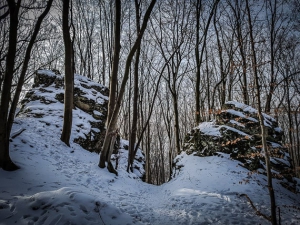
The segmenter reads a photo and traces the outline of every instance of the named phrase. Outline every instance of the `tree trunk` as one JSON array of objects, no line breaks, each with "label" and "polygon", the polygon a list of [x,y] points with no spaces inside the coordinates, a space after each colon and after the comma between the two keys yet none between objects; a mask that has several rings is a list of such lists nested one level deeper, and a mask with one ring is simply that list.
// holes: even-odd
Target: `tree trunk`
[{"label": "tree trunk", "polygon": [[243,100],[244,104],[248,105],[250,104],[249,99],[248,89],[247,74],[247,63],[246,56],[244,48],[244,44],[242,32],[242,27],[241,14],[242,10],[239,5],[242,2],[239,0],[235,0],[234,5],[235,3],[235,7],[229,0],[229,5],[234,13],[235,20],[236,24],[236,35],[239,51],[241,57],[242,73],[242,80],[241,78],[242,90]]},{"label": "tree trunk", "polygon": [[[206,45],[206,43],[207,35],[210,23],[215,10],[220,0],[215,0],[212,9],[211,9],[209,17],[203,33],[203,41],[202,39],[200,40],[199,36],[200,26],[200,14],[202,7],[202,2],[201,0],[197,0],[196,11],[196,44],[195,48],[196,66],[196,88],[195,92],[196,112],[196,122],[197,126],[199,124],[201,119],[200,112],[200,82],[201,78],[200,71],[201,66],[204,52]],[[200,56],[199,54],[199,49],[200,41],[202,40],[203,42],[201,52]]]},{"label": "tree trunk", "polygon": [[256,90],[256,95],[258,106],[258,115],[261,129],[262,141],[262,147],[264,152],[266,167],[268,182],[268,188],[270,197],[271,207],[271,219],[272,225],[276,225],[277,224],[276,217],[276,207],[275,196],[272,181],[272,177],[270,161],[270,155],[266,140],[266,136],[267,136],[264,124],[264,118],[262,114],[262,110],[261,105],[259,80],[257,68],[257,62],[256,57],[255,44],[253,35],[251,14],[249,5],[248,0],[246,0],[246,4],[248,19],[249,28],[250,40],[252,56],[252,64],[254,75]]},{"label": "tree trunk", "polygon": [[21,0],[18,0],[17,4],[13,1],[7,1],[9,7],[10,17],[9,37],[8,52],[6,60],[6,64],[4,77],[3,84],[3,89],[1,94],[0,117],[0,166],[3,170],[12,171],[18,169],[19,167],[13,163],[10,157],[9,152],[9,142],[8,123],[7,119],[9,111],[9,105],[11,94],[12,81],[14,72],[15,61],[17,42],[17,32],[19,20],[18,22],[18,16]]},{"label": "tree trunk", "polygon": [[195,104],[196,109],[195,121],[197,125],[200,123],[200,79],[201,79],[200,75],[200,71],[201,67],[202,59],[200,61],[199,47],[200,43],[200,39],[199,35],[200,31],[200,18],[201,4],[201,0],[197,0],[196,11],[196,44],[195,49],[196,67],[196,83],[195,98],[196,106]]},{"label": "tree trunk", "polygon": [[146,173],[146,178],[145,182],[147,183],[151,183],[151,172],[150,155],[150,145],[151,147],[150,142],[150,126],[147,126],[148,129],[147,130],[148,135],[146,135],[147,140],[146,143],[146,163],[145,167]]},{"label": "tree trunk", "polygon": [[[124,76],[122,81],[117,100],[114,107],[113,112],[109,121],[109,123],[107,128],[105,137],[102,150],[100,156],[99,164],[97,165],[101,168],[105,168],[105,161],[107,161],[109,165],[110,163],[110,158],[107,159],[107,155],[110,155],[109,151],[109,147],[110,139],[109,134],[116,131],[117,129],[117,122],[120,109],[123,98],[125,91],[126,84],[129,77],[129,71],[131,62],[136,51],[140,45],[144,32],[147,26],[147,23],[150,17],[151,12],[156,2],[156,0],[152,0],[145,14],[141,30],[134,44],[127,57],[125,68]],[[114,169],[109,172],[116,173]],[[110,168],[112,167],[108,167],[108,169]]]},{"label": "tree trunk", "polygon": [[115,14],[114,35],[114,52],[112,70],[110,84],[109,97],[108,110],[108,114],[106,124],[108,126],[110,122],[115,105],[116,101],[117,93],[118,78],[119,62],[120,49],[121,49],[120,43],[121,23],[121,0],[115,0]]},{"label": "tree trunk", "polygon": [[101,152],[99,164],[98,166],[101,168],[105,168],[105,162],[108,160],[107,157],[109,150],[109,145],[111,141],[111,136],[107,134],[114,132],[116,130],[115,127],[109,129],[109,125],[111,121],[113,111],[115,107],[116,101],[117,91],[118,77],[119,61],[120,47],[121,17],[121,2],[120,0],[116,0],[115,3],[115,14],[114,35],[114,54],[113,58],[112,71],[110,79],[109,101],[108,106],[108,114],[106,124],[107,128],[105,137],[103,145]]},{"label": "tree trunk", "polygon": [[11,106],[9,113],[8,122],[8,135],[10,135],[14,119],[17,106],[24,82],[26,73],[27,72],[28,64],[30,60],[31,55],[31,51],[34,44],[37,36],[40,29],[41,23],[48,13],[51,7],[53,0],[49,0],[47,4],[46,8],[43,13],[39,17],[35,26],[34,31],[27,47],[24,60],[22,67],[21,73],[18,82],[17,87]]},{"label": "tree trunk", "polygon": [[298,106],[295,111],[294,116],[295,125],[296,129],[295,136],[296,141],[294,150],[295,152],[295,157],[293,161],[294,161],[294,167],[296,175],[297,176],[299,177],[300,175],[300,171],[295,168],[300,166],[300,162],[299,158],[300,154],[300,132],[299,125],[300,127],[299,118],[299,110],[300,106]]},{"label": "tree trunk", "polygon": [[275,48],[276,36],[278,30],[276,29],[280,29],[283,27],[276,28],[277,10],[277,0],[270,0],[269,2],[269,6],[271,11],[271,15],[270,34],[270,70],[271,68],[270,75],[271,77],[269,85],[269,90],[268,90],[266,102],[265,107],[265,111],[266,113],[270,113],[271,109],[271,103],[274,91],[275,91],[276,87],[276,83],[275,66],[275,56],[276,52]]},{"label": "tree trunk", "polygon": [[290,93],[290,87],[289,80],[287,79],[285,79],[285,88],[287,89],[286,94],[287,111],[288,123],[288,131],[289,147],[288,147],[290,155],[293,160],[292,161],[292,166],[295,168],[296,165],[295,164],[296,160],[295,162],[296,157],[294,149],[294,143],[295,145],[292,135],[293,137],[293,130],[294,130],[292,114],[291,102]]},{"label": "tree trunk", "polygon": [[[218,12],[215,12],[214,17],[214,28],[216,35],[218,49],[218,53],[220,65],[221,83],[221,89],[220,104],[222,107],[225,103],[226,99],[226,76],[224,68],[223,55],[223,49],[222,49],[220,37],[219,32],[217,27],[217,23],[216,14]],[[208,107],[210,104],[210,102],[208,102]],[[209,91],[208,89],[208,93],[209,95]],[[208,80],[207,81],[209,84]],[[208,74],[208,71],[207,72]]]},{"label": "tree trunk", "polygon": [[[135,155],[135,146],[137,130],[138,114],[138,103],[139,83],[139,74],[138,74],[140,55],[140,45],[137,49],[136,54],[134,69],[134,88],[133,105],[132,120],[132,124],[129,143],[128,158],[128,165],[127,170],[129,173],[129,168],[133,173],[133,169],[132,167]],[[139,34],[140,30],[140,16],[139,5],[140,5],[137,0],[135,0],[136,16],[137,35]]]},{"label": "tree trunk", "polygon": [[61,140],[67,145],[70,146],[70,142],[69,144],[71,134],[72,124],[72,119],[73,99],[74,79],[73,56],[73,49],[72,42],[69,29],[69,8],[70,0],[64,0],[63,3],[63,9],[62,13],[63,23],[63,36],[65,48],[65,83],[64,106],[64,117],[63,128],[61,136]]},{"label": "tree trunk", "polygon": [[179,120],[178,103],[178,97],[176,91],[177,90],[173,90],[172,95],[173,99],[174,115],[174,124],[175,142],[175,153],[177,156],[180,152],[180,148],[181,146],[180,141],[181,143],[180,136]]}]

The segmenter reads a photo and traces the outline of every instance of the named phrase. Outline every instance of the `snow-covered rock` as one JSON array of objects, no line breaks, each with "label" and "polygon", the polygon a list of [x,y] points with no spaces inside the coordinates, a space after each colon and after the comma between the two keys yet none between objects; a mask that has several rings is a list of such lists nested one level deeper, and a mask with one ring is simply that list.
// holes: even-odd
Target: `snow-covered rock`
[{"label": "snow-covered rock", "polygon": [[[105,122],[107,114],[108,92],[108,88],[100,84],[94,82],[88,78],[75,74],[74,81],[74,100],[73,121],[72,136],[74,142],[80,144],[85,149],[91,151],[95,151],[95,145],[102,142],[105,134]],[[19,113],[30,117],[40,118],[38,120],[48,126],[60,127],[62,123],[64,94],[64,76],[57,71],[45,70],[37,70],[34,81],[33,87],[26,95],[22,102],[22,106]]]},{"label": "snow-covered rock", "polygon": [[[230,154],[231,158],[238,160],[242,163],[243,166],[252,171],[262,169],[258,171],[264,172],[265,167],[263,149],[262,151],[261,131],[258,117],[257,110],[245,104],[234,101],[227,101],[224,105],[222,110],[215,112],[213,121],[200,123],[197,127],[193,128],[191,132],[186,135],[185,140],[184,149],[187,154],[194,154],[198,156],[209,156],[217,154],[217,152],[222,152]],[[292,181],[292,177],[294,176],[290,161],[290,158],[286,148],[282,144],[283,132],[274,118],[264,113],[264,125],[267,132],[267,144],[271,154],[271,163],[274,177],[282,179],[287,179],[288,183]],[[294,190],[293,182],[292,184],[286,186]]]},{"label": "snow-covered rock", "polygon": [[[96,150],[101,148],[104,140],[105,132],[105,123],[107,115],[107,108],[109,91],[107,87],[95,82],[88,78],[77,74],[74,75],[74,98],[73,121],[71,137],[70,141],[78,144],[83,148],[91,152],[100,153]],[[55,130],[58,140],[61,132],[63,123],[64,97],[64,76],[60,74],[58,70],[37,70],[35,75],[34,82],[32,89],[28,91],[25,97],[21,102],[22,106],[18,114],[16,122],[27,121],[30,117],[36,125],[40,124],[38,132],[48,133],[44,130]],[[112,158],[116,166],[123,167],[127,167],[127,157],[128,151],[126,150],[128,142],[122,139],[118,135]],[[143,152],[139,149],[135,158],[134,165],[134,172],[138,177],[142,178],[144,174],[144,166],[145,162]]]}]

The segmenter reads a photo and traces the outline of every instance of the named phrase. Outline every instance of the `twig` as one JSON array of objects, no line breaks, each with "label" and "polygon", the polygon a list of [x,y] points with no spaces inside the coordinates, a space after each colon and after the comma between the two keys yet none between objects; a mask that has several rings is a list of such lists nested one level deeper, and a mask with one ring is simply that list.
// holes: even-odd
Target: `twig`
[{"label": "twig", "polygon": [[278,209],[279,221],[278,220],[279,224],[280,225],[281,225],[281,216],[280,212],[281,214],[280,207],[278,207]]},{"label": "twig", "polygon": [[106,225],[104,222],[102,217],[100,213],[100,209],[99,208],[100,204],[97,200],[96,203],[95,203],[97,207],[99,216],[103,224]]},{"label": "twig", "polygon": [[20,134],[26,130],[24,127],[23,129],[21,129],[15,132],[11,137],[13,139],[20,135]]},{"label": "twig", "polygon": [[252,207],[255,211],[257,215],[261,216],[269,221],[271,221],[271,218],[267,216],[258,210],[254,205],[252,201],[247,194],[240,194],[241,197],[244,196],[246,197]]}]

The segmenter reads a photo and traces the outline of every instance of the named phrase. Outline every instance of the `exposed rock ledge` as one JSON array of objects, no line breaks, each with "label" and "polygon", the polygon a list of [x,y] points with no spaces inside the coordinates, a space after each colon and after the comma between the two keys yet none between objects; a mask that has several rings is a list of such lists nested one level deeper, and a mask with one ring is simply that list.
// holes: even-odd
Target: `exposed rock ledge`
[{"label": "exposed rock ledge", "polygon": [[[241,161],[242,165],[250,170],[265,173],[265,162],[262,147],[260,126],[256,109],[244,104],[233,101],[230,101],[225,103],[222,110],[215,113],[213,121],[200,123],[198,127],[193,128],[186,136],[184,142],[184,150],[188,154],[193,154],[199,156],[207,156],[216,155],[220,152],[229,153],[231,158]],[[271,163],[273,176],[280,179],[287,179],[287,183],[292,182],[292,177],[294,176],[289,155],[286,148],[282,145],[283,136],[283,132],[274,118],[264,113],[264,122],[267,132],[267,142],[271,155]],[[291,183],[287,186],[293,186]]]},{"label": "exposed rock ledge", "polygon": [[[73,126],[72,130],[74,142],[79,144],[85,149],[91,151],[95,151],[95,146],[98,141],[102,142],[104,137],[104,130],[107,113],[108,95],[109,91],[108,88],[100,84],[94,82],[86,77],[75,74],[74,83],[74,99],[73,122]],[[34,82],[32,89],[26,94],[25,98],[21,101],[22,106],[19,114],[22,114],[38,118],[43,118],[43,122],[48,126],[53,125],[57,127],[61,127],[63,113],[63,109],[64,95],[64,77],[57,70],[37,70],[35,75]],[[60,115],[61,121],[51,121],[51,115]],[[44,118],[49,116],[49,122]]]}]

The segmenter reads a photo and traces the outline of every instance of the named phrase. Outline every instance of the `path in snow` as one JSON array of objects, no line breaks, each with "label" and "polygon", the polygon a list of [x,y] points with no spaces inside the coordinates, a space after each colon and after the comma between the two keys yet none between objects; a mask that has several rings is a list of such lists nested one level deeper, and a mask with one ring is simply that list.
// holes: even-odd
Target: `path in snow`
[{"label": "path in snow", "polygon": [[[59,141],[59,133],[47,128],[47,126],[40,123],[35,123],[36,119],[27,118],[26,123],[22,124],[16,124],[15,129],[25,125],[28,129],[11,142],[11,156],[21,168],[11,176],[6,176],[6,172],[0,171],[1,182],[0,207],[6,207],[5,212],[13,213],[15,208],[21,208],[20,204],[23,200],[14,196],[34,197],[33,201],[40,205],[39,214],[23,215],[23,220],[37,221],[37,224],[58,224],[62,218],[58,215],[54,218],[45,215],[46,210],[40,210],[44,207],[37,196],[48,196],[52,209],[56,209],[72,218],[72,214],[77,216],[81,222],[76,224],[96,224],[100,221],[98,213],[94,209],[95,205],[89,203],[96,199],[115,206],[125,213],[130,215],[134,224],[241,224],[269,224],[266,220],[256,215],[247,200],[238,194],[247,193],[261,212],[268,214],[268,193],[265,187],[259,187],[265,178],[261,175],[249,175],[247,170],[238,166],[238,162],[229,159],[225,157],[207,157],[203,158],[190,156],[183,157],[183,171],[175,178],[168,183],[160,186],[150,185],[142,182],[133,174],[129,174],[121,167],[118,178],[106,170],[97,167],[99,155],[82,150],[79,145],[72,143],[71,149]],[[299,211],[282,211],[282,218],[293,218],[287,221],[292,225],[300,221]],[[300,198],[282,202],[282,204],[299,205]],[[59,200],[51,200],[51,194],[59,193],[66,197]],[[285,199],[292,197],[282,194],[278,196]],[[126,218],[126,216],[116,213],[119,219]],[[105,207],[99,211],[105,214]],[[3,211],[0,210],[0,218]],[[74,191],[79,188],[80,192]],[[77,199],[86,199],[81,201]]]}]

